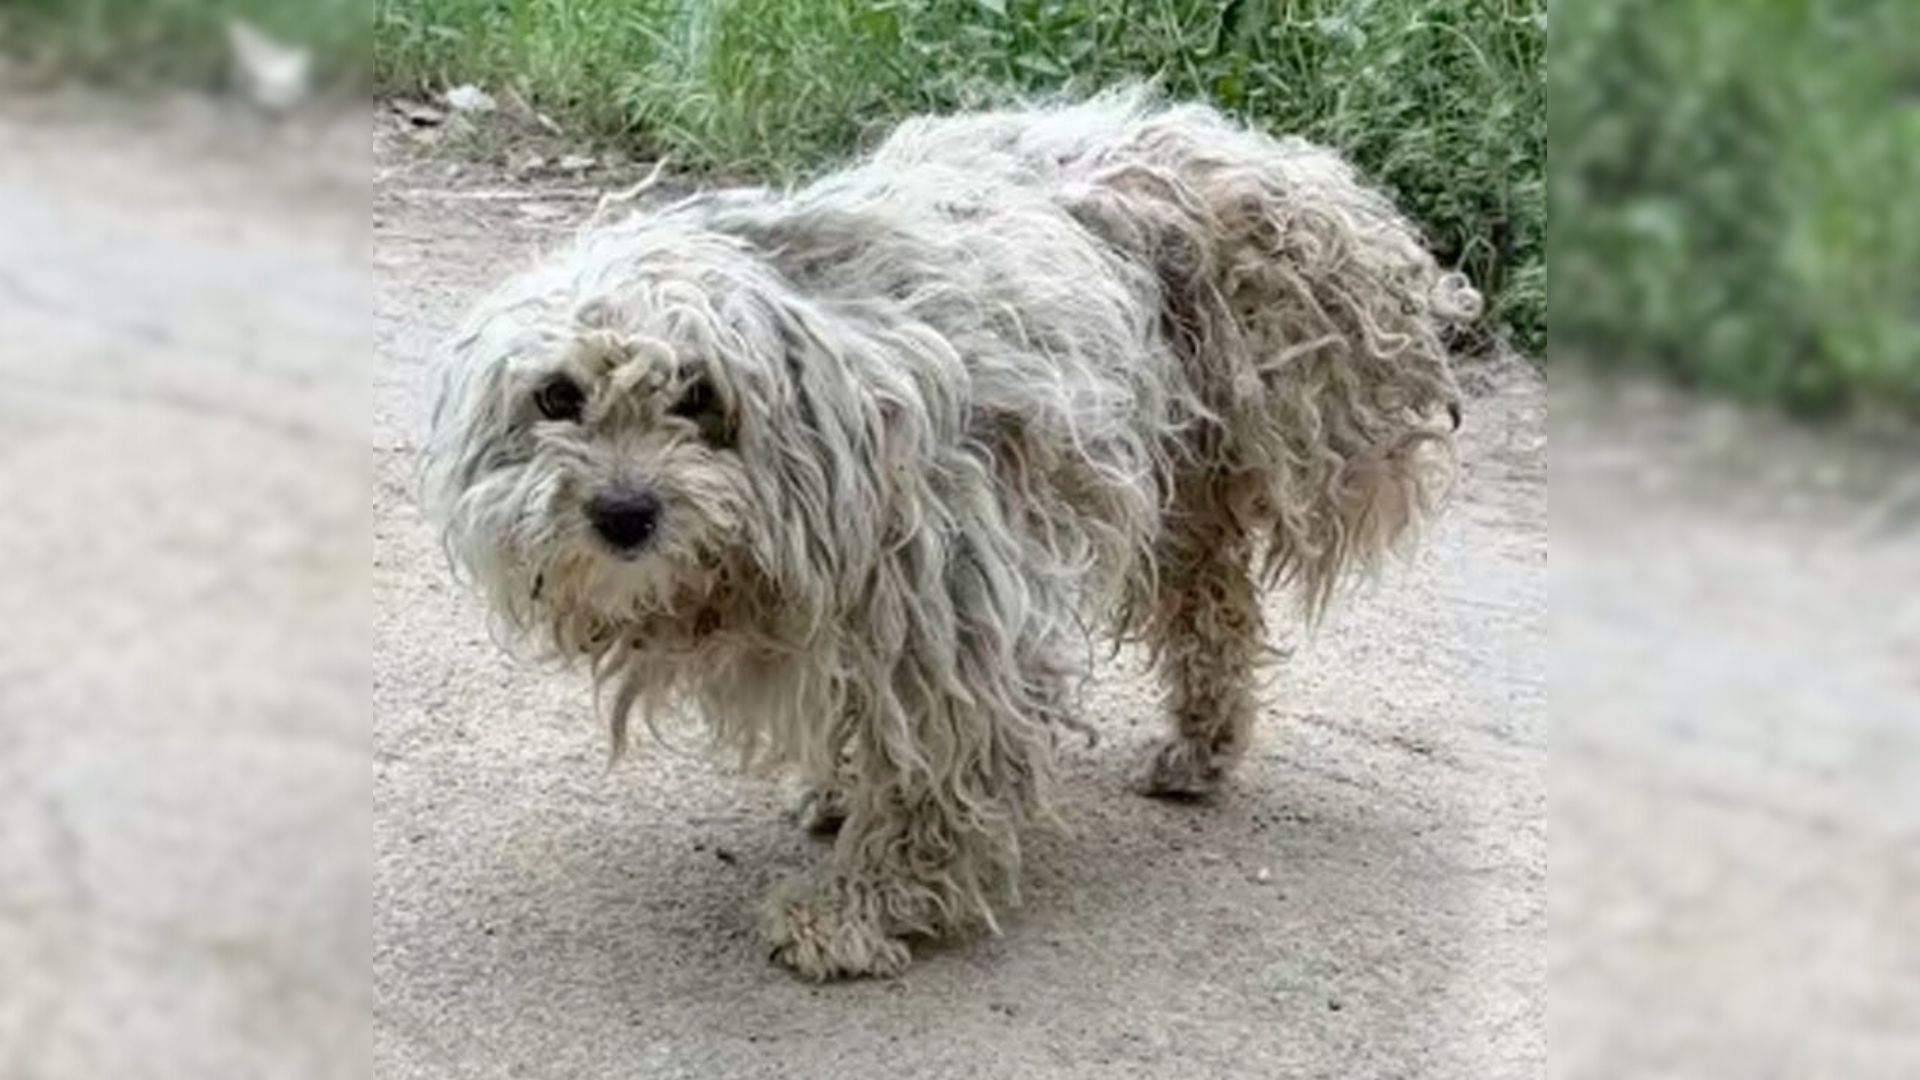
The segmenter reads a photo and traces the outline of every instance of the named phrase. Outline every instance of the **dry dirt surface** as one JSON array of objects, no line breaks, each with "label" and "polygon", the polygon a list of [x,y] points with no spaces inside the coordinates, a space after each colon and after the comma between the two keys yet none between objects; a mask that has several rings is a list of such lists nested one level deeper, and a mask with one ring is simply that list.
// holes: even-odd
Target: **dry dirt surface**
[{"label": "dry dirt surface", "polygon": [[0,89],[0,1077],[12,1080],[363,1076],[367,1058],[369,831],[366,616],[368,295],[364,118],[326,117],[274,127],[184,101],[130,107],[78,99],[25,99]]},{"label": "dry dirt surface", "polygon": [[1082,706],[1105,731],[1100,746],[1070,748],[1064,763],[1064,833],[1031,836],[1021,906],[996,936],[921,948],[902,979],[810,986],[770,963],[752,927],[762,893],[824,852],[782,816],[783,794],[684,753],[649,744],[611,772],[584,674],[517,665],[490,639],[481,605],[455,585],[413,495],[415,457],[428,405],[428,354],[479,291],[555,242],[592,207],[577,191],[613,178],[525,175],[410,155],[385,138],[377,151],[374,229],[378,361],[375,389],[375,1061],[380,1077],[1454,1077],[1470,1080],[1538,1076],[1544,1067],[1545,665],[1544,389],[1526,367],[1484,374],[1465,429],[1466,466],[1459,496],[1417,559],[1351,600],[1276,673],[1258,743],[1229,795],[1213,806],[1173,805],[1130,795],[1126,779],[1162,723],[1152,682],[1132,655],[1098,668]]}]

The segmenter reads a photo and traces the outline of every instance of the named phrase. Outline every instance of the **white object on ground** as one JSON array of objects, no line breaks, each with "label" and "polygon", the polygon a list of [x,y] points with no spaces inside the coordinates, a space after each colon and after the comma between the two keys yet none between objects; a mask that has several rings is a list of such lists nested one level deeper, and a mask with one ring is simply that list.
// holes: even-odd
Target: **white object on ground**
[{"label": "white object on ground", "polygon": [[308,49],[283,43],[274,39],[244,20],[231,17],[225,27],[233,58],[235,83],[248,99],[260,107],[275,112],[287,111],[307,98],[311,89],[311,54]]},{"label": "white object on ground", "polygon": [[486,113],[494,111],[497,107],[495,100],[491,95],[472,84],[462,84],[447,91],[445,98],[448,105],[456,111],[466,113]]}]

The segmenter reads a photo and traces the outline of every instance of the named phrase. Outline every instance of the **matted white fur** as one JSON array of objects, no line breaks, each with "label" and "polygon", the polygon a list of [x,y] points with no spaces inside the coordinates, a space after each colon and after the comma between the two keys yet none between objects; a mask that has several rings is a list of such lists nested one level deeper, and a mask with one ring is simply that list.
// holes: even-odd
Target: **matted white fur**
[{"label": "matted white fur", "polygon": [[1097,639],[1144,639],[1163,671],[1175,730],[1147,764],[1143,785],[1155,794],[1205,794],[1244,749],[1263,634],[1259,588],[1292,588],[1310,618],[1350,571],[1371,568],[1428,510],[1446,474],[1458,404],[1445,335],[1478,315],[1479,295],[1437,265],[1410,224],[1331,152],[1246,131],[1204,107],[1162,107],[1133,90],[1062,108],[913,119],[862,162],[793,192],[739,191],[702,196],[586,231],[571,247],[486,298],[447,351],[428,453],[428,497],[451,552],[513,633],[561,656],[585,658],[609,690],[616,749],[627,742],[627,718],[687,707],[749,767],[797,772],[843,820],[831,857],[771,899],[764,928],[778,957],[809,977],[899,972],[909,957],[903,938],[987,924],[1013,892],[1020,826],[1046,809],[1052,745],[1076,721],[1068,696]]}]

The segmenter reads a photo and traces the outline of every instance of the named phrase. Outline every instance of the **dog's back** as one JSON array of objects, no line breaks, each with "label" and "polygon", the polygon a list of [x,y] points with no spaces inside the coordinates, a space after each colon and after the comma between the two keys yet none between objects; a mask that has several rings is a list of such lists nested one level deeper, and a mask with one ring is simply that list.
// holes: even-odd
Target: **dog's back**
[{"label": "dog's back", "polygon": [[1444,416],[1458,426],[1459,401],[1446,342],[1479,315],[1482,300],[1461,275],[1441,271],[1416,227],[1337,154],[1296,138],[1276,139],[1248,130],[1204,105],[1158,106],[1146,90],[1131,87],[1058,108],[909,120],[876,149],[870,161],[885,168],[953,167],[1042,191],[1082,226],[1153,273],[1159,285],[1163,328],[1179,354],[1204,418],[1181,449],[1205,463],[1202,472],[1236,478],[1217,498],[1266,539],[1268,576],[1298,579],[1311,609],[1320,606],[1348,567],[1373,565],[1436,496],[1449,460]]}]

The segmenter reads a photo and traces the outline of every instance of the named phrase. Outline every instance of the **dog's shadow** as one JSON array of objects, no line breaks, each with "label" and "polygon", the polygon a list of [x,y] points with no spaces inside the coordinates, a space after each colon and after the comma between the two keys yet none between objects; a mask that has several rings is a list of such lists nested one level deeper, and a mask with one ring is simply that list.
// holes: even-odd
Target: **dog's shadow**
[{"label": "dog's shadow", "polygon": [[1343,1062],[1339,1075],[1453,1075],[1476,1058],[1470,1032],[1502,1005],[1495,983],[1511,974],[1479,966],[1486,949],[1513,951],[1511,920],[1529,917],[1528,890],[1462,861],[1472,813],[1425,796],[1418,806],[1367,780],[1288,759],[1283,747],[1248,761],[1228,793],[1203,804],[1168,803],[1131,794],[1118,766],[1145,749],[1143,740],[1070,757],[1058,795],[1069,832],[1036,830],[1027,836],[1021,905],[1005,913],[999,934],[915,944],[915,964],[903,978],[811,986],[772,964],[754,929],[761,898],[780,879],[827,855],[827,846],[783,816],[781,796],[769,787],[713,775],[694,785],[674,784],[675,802],[616,797],[547,835],[536,866],[521,858],[510,912],[476,913],[498,962],[485,965],[507,1022],[546,1016],[543,1039],[627,1032],[651,1044],[705,1034],[744,1064],[794,1040],[837,1039],[854,1055],[970,1031],[986,1041],[975,1052],[1015,1073],[1064,1060],[1197,1067],[1206,1075],[1313,1073],[1318,1063]]}]

